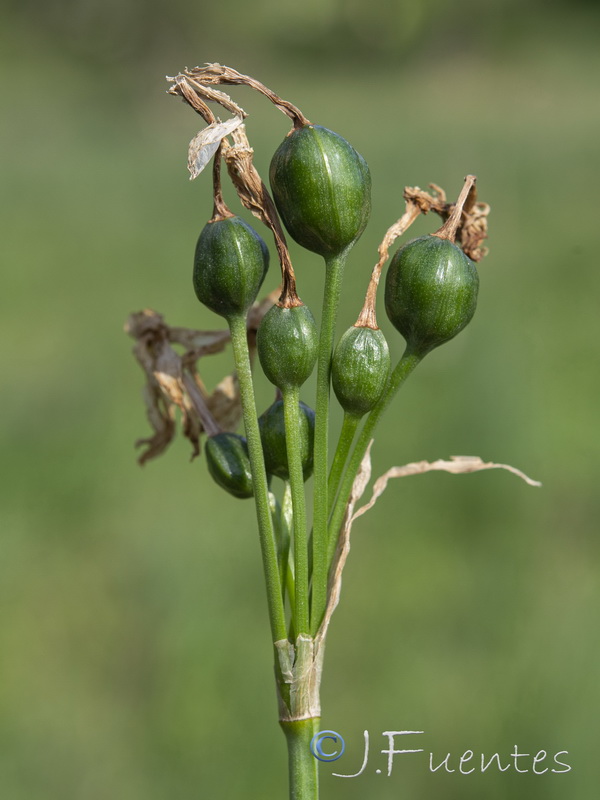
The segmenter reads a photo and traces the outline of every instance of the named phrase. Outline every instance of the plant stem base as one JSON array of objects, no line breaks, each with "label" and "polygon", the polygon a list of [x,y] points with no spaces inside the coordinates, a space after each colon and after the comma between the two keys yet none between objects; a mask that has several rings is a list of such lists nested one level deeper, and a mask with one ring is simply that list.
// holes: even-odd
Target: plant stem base
[{"label": "plant stem base", "polygon": [[280,723],[286,737],[288,749],[290,800],[318,800],[318,761],[313,755],[310,749],[310,742],[319,729],[320,718],[312,718]]}]

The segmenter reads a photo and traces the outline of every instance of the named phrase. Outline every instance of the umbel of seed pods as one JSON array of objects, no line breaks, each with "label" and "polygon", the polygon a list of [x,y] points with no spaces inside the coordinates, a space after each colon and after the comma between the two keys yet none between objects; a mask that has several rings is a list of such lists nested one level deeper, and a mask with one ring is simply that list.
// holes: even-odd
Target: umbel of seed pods
[{"label": "umbel of seed pods", "polygon": [[[335,322],[345,258],[367,224],[370,212],[370,175],[366,162],[346,140],[326,128],[310,123],[298,110],[246,76],[215,64],[192,72],[213,83],[248,83],[268,96],[293,119],[294,127],[274,153],[269,171],[274,202],[288,232],[302,246],[324,257],[326,268],[320,335],[311,313],[297,295],[291,262],[286,266],[278,243],[284,286],[280,299],[264,317],[257,334],[257,353],[265,375],[278,388],[279,397],[257,422],[250,409],[255,409],[247,356],[244,362],[241,344],[247,310],[256,298],[269,264],[265,243],[252,228],[229,211],[215,188],[215,214],[200,235],[195,255],[194,286],[199,299],[229,322],[238,372],[240,359],[248,366],[248,387],[244,409],[247,441],[233,434],[212,435],[206,449],[210,472],[216,480],[236,497],[255,496],[258,505],[265,505],[270,477],[279,477],[290,484],[293,511],[296,633],[315,634],[325,609],[328,572],[352,482],[378,420],[403,381],[428,352],[455,336],[470,321],[476,306],[478,279],[474,264],[454,242],[464,203],[474,179],[468,181],[450,217],[436,233],[409,242],[394,255],[385,281],[385,309],[392,323],[406,340],[406,351],[392,372],[387,342],[376,324],[375,295],[379,272],[356,324],[343,334],[332,357]],[[345,413],[342,430],[329,475],[327,443],[329,383]],[[315,479],[311,574],[309,570],[307,526],[303,484],[314,466]],[[299,390],[318,363],[316,414],[299,400]],[[352,453],[355,435],[365,420]]]}]

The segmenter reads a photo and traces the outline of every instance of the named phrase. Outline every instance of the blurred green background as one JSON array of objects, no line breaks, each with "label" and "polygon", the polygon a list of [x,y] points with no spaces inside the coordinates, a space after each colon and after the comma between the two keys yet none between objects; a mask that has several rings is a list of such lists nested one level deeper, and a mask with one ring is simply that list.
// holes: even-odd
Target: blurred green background
[{"label": "blurred green background", "polygon": [[[341,600],[330,635],[323,686],[323,724],[346,737],[346,756],[321,770],[323,798],[578,798],[594,797],[598,782],[599,640],[598,449],[598,207],[595,181],[600,165],[598,10],[596,2],[438,1],[200,3],[127,0],[8,0],[0,11],[0,52],[5,100],[0,126],[2,251],[1,331],[3,384],[0,594],[0,787],[5,800],[188,800],[195,797],[285,797],[285,744],[277,725],[265,599],[252,504],[220,494],[182,440],[141,470],[132,443],[149,432],[141,401],[142,376],[121,327],[129,312],[152,306],[174,325],[218,328],[222,323],[199,306],[190,287],[194,241],[211,211],[209,175],[187,182],[186,147],[201,121],[165,92],[164,75],[206,61],[220,61],[254,75],[301,107],[310,119],[344,134],[369,161],[373,178],[373,219],[350,259],[339,325],[340,332],[355,320],[382,233],[402,213],[402,187],[438,182],[455,198],[467,171],[478,174],[480,197],[492,205],[489,257],[482,264],[478,314],[462,336],[427,358],[398,398],[374,449],[374,473],[409,461],[469,453],[518,466],[545,484],[537,490],[500,471],[460,477],[435,474],[392,483],[375,509],[357,523]],[[568,751],[569,774],[515,772],[429,773],[427,758],[499,752],[507,762],[516,744],[525,753]],[[289,125],[267,101],[243,91],[231,92],[250,113],[248,130],[262,175]],[[398,757],[392,777],[382,776],[386,730],[423,730],[421,755]],[[318,258],[292,249],[302,298],[318,312],[323,270]],[[365,728],[371,735],[371,759],[364,775],[350,781],[330,776],[359,770]],[[205,365],[209,384],[231,369],[227,355]],[[402,350],[399,337],[385,325],[395,356]],[[260,406],[270,399],[270,389],[259,379]],[[418,234],[438,226],[428,218],[414,227]]]}]

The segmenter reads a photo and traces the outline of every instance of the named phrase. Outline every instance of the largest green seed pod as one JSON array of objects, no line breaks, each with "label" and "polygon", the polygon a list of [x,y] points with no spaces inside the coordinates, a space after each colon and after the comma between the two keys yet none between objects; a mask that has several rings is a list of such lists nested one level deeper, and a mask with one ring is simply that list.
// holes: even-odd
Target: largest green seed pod
[{"label": "largest green seed pod", "polygon": [[265,277],[269,263],[269,254],[266,244],[254,229],[239,217],[233,216],[208,222],[200,234],[195,251],[193,277],[193,284],[198,299],[214,312],[226,318],[246,313],[255,300]]},{"label": "largest green seed pod", "polygon": [[388,318],[405,339],[410,350],[422,356],[456,336],[470,321],[476,309],[479,279],[474,263],[453,242],[435,235],[427,235],[410,242],[396,252],[390,264],[386,279],[385,296],[385,306]]},{"label": "largest green seed pod", "polygon": [[228,432],[222,432],[208,438],[205,447],[208,469],[215,482],[233,496],[243,499],[252,497],[254,493],[253,489],[252,474],[247,445],[245,438],[236,434]]},{"label": "largest green seed pod", "polygon": [[257,347],[260,363],[267,378],[282,391],[301,386],[308,378],[312,372],[316,362],[318,346],[318,334],[313,316],[308,307],[303,304],[289,308],[274,305],[262,319],[257,332]]},{"label": "largest green seed pod", "polygon": [[390,358],[388,344],[381,330],[360,326],[353,326],[344,333],[335,350],[332,362],[332,385],[337,398],[344,411],[356,417],[361,417],[372,410],[382,395],[387,383],[390,367]]},{"label": "largest green seed pod", "polygon": [[270,167],[270,182],[277,208],[290,235],[302,246],[325,257],[339,254],[357,240],[367,224],[371,208],[371,180],[368,165],[361,155],[342,137],[324,127],[308,124],[291,131],[274,154]]}]

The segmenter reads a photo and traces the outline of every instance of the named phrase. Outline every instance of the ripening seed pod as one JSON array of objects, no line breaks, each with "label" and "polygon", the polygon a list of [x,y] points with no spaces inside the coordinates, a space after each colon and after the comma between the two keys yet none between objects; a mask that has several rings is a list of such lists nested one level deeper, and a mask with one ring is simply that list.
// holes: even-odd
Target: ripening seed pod
[{"label": "ripening seed pod", "polygon": [[372,410],[381,397],[387,384],[390,368],[390,358],[388,344],[381,330],[368,327],[353,326],[344,333],[335,350],[332,362],[332,385],[337,398],[344,411],[356,417],[361,417]]},{"label": "ripening seed pod", "polygon": [[313,316],[307,306],[301,305],[285,308],[275,304],[262,319],[257,332],[257,349],[262,369],[269,380],[282,391],[303,385],[312,372],[316,363],[318,347],[318,333]]},{"label": "ripening seed pod", "polygon": [[254,229],[238,216],[208,222],[201,233],[197,243],[194,260],[193,283],[196,294],[200,301],[214,312],[226,318],[240,314],[244,315],[254,302],[267,272],[269,261],[269,254],[266,244]]},{"label": "ripening seed pod", "polygon": [[477,271],[473,262],[459,247],[449,240],[432,234],[413,240],[397,251],[392,260],[387,274],[385,292],[385,304],[387,315],[392,323],[405,339],[409,348],[414,352],[422,356],[456,336],[470,321],[476,309],[479,280]]},{"label": "ripening seed pod", "polygon": [[367,163],[345,139],[324,127],[308,124],[291,131],[274,154],[270,167],[270,182],[277,208],[290,235],[302,246],[324,257],[338,255],[358,239],[367,224],[371,208],[371,179]]},{"label": "ripening seed pod", "polygon": [[[275,476],[287,481],[289,477],[283,400],[276,400],[259,418],[259,425],[265,460],[267,474]],[[301,457],[304,480],[308,479],[312,473],[313,465],[314,435],[314,411],[301,401],[299,407],[300,436],[301,440]]]},{"label": "ripening seed pod", "polygon": [[246,439],[234,433],[226,432],[221,432],[207,439],[205,447],[208,469],[215,482],[229,493],[235,497],[243,499],[253,497],[253,489],[252,474]]}]

